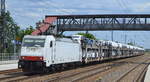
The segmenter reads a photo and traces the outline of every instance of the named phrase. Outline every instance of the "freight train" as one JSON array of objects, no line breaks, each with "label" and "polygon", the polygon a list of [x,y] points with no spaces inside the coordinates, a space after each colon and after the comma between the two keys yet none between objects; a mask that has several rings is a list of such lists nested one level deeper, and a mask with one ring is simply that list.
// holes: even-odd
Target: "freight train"
[{"label": "freight train", "polygon": [[113,42],[113,41],[93,40],[83,37],[85,36],[79,35],[74,35],[70,38],[62,38],[56,37],[52,35],[39,35],[41,36],[26,35],[23,40],[21,49],[21,53],[18,64],[18,68],[20,68],[24,71],[31,72],[37,72],[41,71],[48,72],[56,69],[60,69],[69,66],[79,64],[84,64],[94,62],[100,62],[104,60],[114,59],[118,58],[122,58],[126,57],[142,55],[144,54],[144,49],[139,47],[129,45],[120,43]]}]

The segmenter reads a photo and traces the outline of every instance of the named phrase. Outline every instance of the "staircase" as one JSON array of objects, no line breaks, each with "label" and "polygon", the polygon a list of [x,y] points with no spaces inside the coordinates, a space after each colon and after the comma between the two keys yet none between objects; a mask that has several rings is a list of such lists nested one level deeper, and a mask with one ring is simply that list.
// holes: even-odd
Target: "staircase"
[{"label": "staircase", "polygon": [[32,35],[40,35],[45,32],[49,29],[50,29],[52,25],[57,19],[57,17],[46,17],[44,21],[38,25],[38,27],[34,32],[33,30]]}]

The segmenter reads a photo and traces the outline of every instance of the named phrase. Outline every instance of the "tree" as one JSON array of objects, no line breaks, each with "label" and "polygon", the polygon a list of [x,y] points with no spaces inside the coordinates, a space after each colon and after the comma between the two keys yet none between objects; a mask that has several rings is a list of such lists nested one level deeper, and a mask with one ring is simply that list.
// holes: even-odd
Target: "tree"
[{"label": "tree", "polygon": [[135,45],[131,42],[126,44],[130,45],[134,46]]},{"label": "tree", "polygon": [[87,38],[92,39],[94,39],[95,41],[96,38],[93,34],[89,33],[77,33],[77,35],[82,35]]},{"label": "tree", "polygon": [[34,30],[32,26],[30,26],[27,28],[23,30],[24,29],[20,29],[20,28],[17,24],[13,19],[11,16],[10,12],[8,11],[2,16],[0,16],[1,20],[0,18],[0,23],[2,26],[3,24],[5,28],[2,30],[2,34],[4,35],[4,40],[2,40],[3,42],[1,43],[0,41],[0,49],[2,53],[10,53],[14,52],[14,47],[18,47],[17,48],[21,46],[15,43],[16,42],[20,41],[21,42],[25,34],[26,35],[30,35],[33,31]]},{"label": "tree", "polygon": [[34,30],[32,26],[31,26],[27,27],[27,28],[23,30],[24,29],[20,30],[20,31],[18,36],[22,42],[23,37],[26,35],[31,35],[31,34]]},{"label": "tree", "polygon": [[5,52],[8,53],[13,52],[13,46],[14,48],[12,41],[13,39],[14,41],[17,34],[19,31],[20,27],[16,24],[11,16],[9,11],[7,11],[4,15],[0,16],[1,19],[0,24],[4,27],[6,27],[2,29],[2,31],[1,35],[4,35],[3,39],[5,40],[2,40],[2,44],[1,42],[0,45],[2,45],[0,48],[1,48],[1,52]]}]

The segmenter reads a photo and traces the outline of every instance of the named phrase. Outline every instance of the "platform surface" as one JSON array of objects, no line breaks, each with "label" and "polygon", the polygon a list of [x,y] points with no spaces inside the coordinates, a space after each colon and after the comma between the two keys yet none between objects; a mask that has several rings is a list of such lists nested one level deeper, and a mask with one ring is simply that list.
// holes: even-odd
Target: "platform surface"
[{"label": "platform surface", "polygon": [[149,64],[148,69],[145,76],[144,82],[150,82],[150,66]]},{"label": "platform surface", "polygon": [[17,69],[18,68],[18,64],[17,63],[15,64],[6,64],[0,65],[0,71],[13,69]]},{"label": "platform surface", "polygon": [[0,61],[0,71],[13,69],[17,69],[18,67],[18,60],[11,60],[9,61]]}]

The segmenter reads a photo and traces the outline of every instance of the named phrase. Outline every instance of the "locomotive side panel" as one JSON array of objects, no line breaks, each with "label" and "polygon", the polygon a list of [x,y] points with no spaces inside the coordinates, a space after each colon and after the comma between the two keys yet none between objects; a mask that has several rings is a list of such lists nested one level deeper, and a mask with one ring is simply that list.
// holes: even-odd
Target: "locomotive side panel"
[{"label": "locomotive side panel", "polygon": [[65,63],[74,62],[79,62],[81,59],[80,55],[81,56],[80,44],[78,43],[70,42],[60,41],[56,41],[56,47],[55,45],[56,49],[54,52],[54,59],[53,64]]}]

